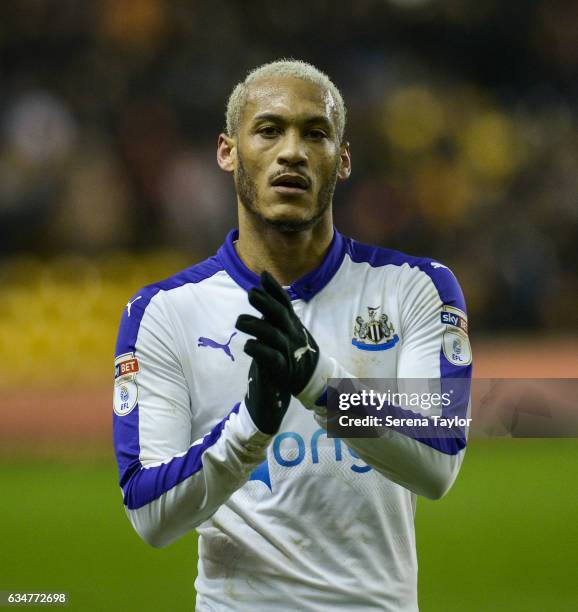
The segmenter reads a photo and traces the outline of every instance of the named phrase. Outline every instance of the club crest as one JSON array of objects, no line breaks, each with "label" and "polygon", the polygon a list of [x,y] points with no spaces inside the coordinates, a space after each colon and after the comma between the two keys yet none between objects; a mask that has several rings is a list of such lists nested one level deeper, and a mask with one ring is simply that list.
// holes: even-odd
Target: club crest
[{"label": "club crest", "polygon": [[352,341],[353,345],[362,350],[375,351],[391,349],[399,341],[399,337],[395,332],[393,324],[389,320],[388,314],[383,313],[379,314],[380,306],[376,307],[367,307],[368,315],[368,319],[364,319],[361,315],[356,316]]}]

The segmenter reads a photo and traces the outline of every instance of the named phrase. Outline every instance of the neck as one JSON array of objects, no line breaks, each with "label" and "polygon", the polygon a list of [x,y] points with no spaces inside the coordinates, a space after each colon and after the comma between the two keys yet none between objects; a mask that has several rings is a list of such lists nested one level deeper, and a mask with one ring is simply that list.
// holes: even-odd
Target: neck
[{"label": "neck", "polygon": [[333,237],[333,225],[331,212],[329,208],[328,212],[315,227],[300,232],[290,233],[283,232],[239,210],[239,239],[235,245],[237,253],[243,262],[249,269],[258,274],[266,270],[282,285],[289,285],[320,265],[328,249]]}]

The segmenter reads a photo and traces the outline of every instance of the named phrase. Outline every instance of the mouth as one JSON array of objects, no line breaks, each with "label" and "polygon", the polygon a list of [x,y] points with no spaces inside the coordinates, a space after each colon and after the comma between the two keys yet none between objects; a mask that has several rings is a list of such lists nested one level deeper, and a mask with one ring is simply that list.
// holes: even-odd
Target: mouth
[{"label": "mouth", "polygon": [[309,179],[303,175],[297,174],[284,173],[274,178],[271,182],[272,187],[277,193],[287,195],[302,195],[309,189],[310,183]]}]

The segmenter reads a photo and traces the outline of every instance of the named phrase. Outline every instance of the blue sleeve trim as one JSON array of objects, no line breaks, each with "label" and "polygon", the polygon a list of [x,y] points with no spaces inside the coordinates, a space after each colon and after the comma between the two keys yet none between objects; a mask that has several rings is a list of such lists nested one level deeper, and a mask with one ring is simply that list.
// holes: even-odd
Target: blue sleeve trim
[{"label": "blue sleeve trim", "polygon": [[[446,429],[442,438],[440,435],[440,429],[432,424],[429,427],[404,425],[391,427],[391,429],[426,445],[445,454],[452,455],[459,453],[462,449],[466,447],[466,440],[465,431],[463,427],[456,425],[450,430]],[[394,418],[403,420],[412,418],[415,419],[423,419],[424,415],[390,404],[387,407],[388,415]],[[446,418],[459,417],[465,417],[460,405],[456,406],[452,406],[449,411],[442,411],[442,416]]]},{"label": "blue sleeve trim", "polygon": [[[347,252],[354,263],[367,263],[373,267],[379,267],[391,265],[416,267],[430,278],[436,288],[442,304],[455,307],[467,313],[463,293],[455,276],[447,267],[431,259],[411,256],[398,251],[359,243],[351,239],[347,239]],[[448,379],[464,379],[464,385],[460,385],[461,392],[459,397],[454,397],[450,415],[447,411],[442,411],[442,416],[450,418],[453,416],[466,417],[470,394],[472,370],[472,365],[464,366],[457,366],[449,362],[440,347],[440,368],[441,392],[444,393],[448,387]],[[456,454],[466,446],[466,439],[465,434],[454,438],[430,438],[414,435],[413,438],[443,453],[452,455]]]},{"label": "blue sleeve trim", "polygon": [[[128,353],[136,353],[136,344],[141,323],[146,310],[152,299],[161,291],[168,291],[182,286],[189,283],[198,283],[212,276],[223,269],[216,258],[212,257],[178,273],[167,279],[143,288],[132,297],[124,308],[117,339],[115,355],[119,356]],[[134,472],[142,467],[139,460],[140,454],[139,427],[139,408],[138,403],[129,414],[120,417],[113,412],[113,436],[114,446],[119,472],[119,478],[120,486],[124,488]]]},{"label": "blue sleeve trim", "polygon": [[233,413],[237,414],[241,403],[237,403],[228,415],[223,419],[203,438],[201,443],[191,446],[184,455],[173,458],[166,463],[150,468],[143,467],[139,462],[134,463],[132,472],[125,475],[125,485],[123,486],[124,502],[128,509],[138,509],[153,501],[174,487],[202,469],[202,457],[205,451],[216,443],[220,437],[227,421]]},{"label": "blue sleeve trim", "polygon": [[[454,393],[451,407],[442,410],[442,416],[449,418],[456,416],[462,418],[467,416],[471,388],[472,364],[465,366],[452,364],[446,357],[442,348],[440,348],[439,361],[440,367],[441,394],[449,392],[451,379],[461,379],[465,383],[457,385],[457,393]],[[419,267],[432,281],[437,290],[442,304],[458,308],[467,314],[465,300],[460,286],[454,274],[446,267],[434,261],[428,260],[421,263]],[[422,441],[432,447],[447,454],[455,454],[466,447],[466,437],[464,430],[458,439],[439,438]]]},{"label": "blue sleeve trim", "polygon": [[467,442],[465,436],[453,439],[455,438],[428,438],[416,437],[415,440],[428,446],[446,455],[456,455],[467,446]]},{"label": "blue sleeve trim", "polygon": [[[471,387],[472,369],[472,364],[466,366],[456,365],[448,361],[442,348],[440,348],[439,358],[441,394],[449,392],[451,379],[460,379],[465,382],[457,386],[457,393],[454,393],[451,406],[442,410],[442,416],[449,418],[456,416],[464,419],[467,415]],[[443,304],[458,308],[467,314],[465,300],[460,286],[454,274],[446,267],[431,260],[424,260],[418,264],[419,269],[431,279]],[[437,450],[446,454],[456,454],[467,445],[465,429],[458,438],[422,438],[420,441]]]}]

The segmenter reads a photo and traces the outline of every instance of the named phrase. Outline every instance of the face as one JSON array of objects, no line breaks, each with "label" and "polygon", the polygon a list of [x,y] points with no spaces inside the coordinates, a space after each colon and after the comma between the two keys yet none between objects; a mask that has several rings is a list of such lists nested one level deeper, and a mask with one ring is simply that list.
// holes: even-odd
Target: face
[{"label": "face", "polygon": [[229,166],[223,169],[233,170],[239,200],[248,213],[284,232],[297,232],[313,227],[327,214],[331,214],[330,207],[337,178],[346,179],[351,171],[348,144],[340,145],[334,121],[335,103],[330,93],[315,84],[295,78],[276,78],[264,79],[252,85],[242,117],[238,133],[235,139],[220,138],[219,147],[228,153]]}]

